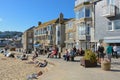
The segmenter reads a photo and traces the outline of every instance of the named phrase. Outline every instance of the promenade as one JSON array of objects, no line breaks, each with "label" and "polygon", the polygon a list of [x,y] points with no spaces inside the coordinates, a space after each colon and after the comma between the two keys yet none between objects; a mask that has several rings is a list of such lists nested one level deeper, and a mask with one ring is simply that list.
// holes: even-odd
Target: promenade
[{"label": "promenade", "polygon": [[42,71],[44,72],[42,76],[39,76],[37,80],[120,80],[120,58],[118,59],[113,59],[112,57],[111,70],[109,71],[105,71],[100,68],[100,66],[91,68],[86,68],[80,65],[80,58],[82,57],[75,57],[75,62],[68,61],[68,62],[63,60],[62,58],[47,58],[47,56],[39,55],[39,56],[36,60],[40,61],[47,60],[49,64],[44,68],[35,67],[35,64],[27,64],[25,63],[31,61],[31,56],[33,55],[29,55],[29,60],[23,61],[20,60],[15,58],[8,58],[3,56],[3,54],[0,54],[0,80],[26,80],[26,77],[31,74],[33,73],[37,73],[38,71]]},{"label": "promenade", "polygon": [[73,62],[69,61],[68,62],[63,60],[63,59],[50,58],[46,58],[46,56],[41,56],[41,54],[39,58],[44,60],[45,59],[49,61],[49,62],[54,64],[55,66],[51,68],[48,68],[48,72],[44,73],[40,78],[40,80],[120,80],[120,58],[118,59],[114,59],[112,58],[111,70],[110,71],[106,71],[102,70],[99,66],[97,67],[90,68],[86,68],[82,66],[80,66],[80,61],[79,63],[80,57],[76,57],[75,60],[77,61]]}]

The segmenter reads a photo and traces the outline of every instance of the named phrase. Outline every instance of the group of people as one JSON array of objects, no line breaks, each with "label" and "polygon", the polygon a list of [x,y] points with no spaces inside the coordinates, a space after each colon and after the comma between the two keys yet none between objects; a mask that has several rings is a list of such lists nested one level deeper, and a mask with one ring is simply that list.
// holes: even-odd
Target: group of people
[{"label": "group of people", "polygon": [[[44,73],[41,71],[37,72],[39,73],[34,73],[30,75],[27,76],[27,80],[31,80],[36,79]],[[46,67],[48,63],[47,60],[42,61],[44,62],[38,62],[40,61],[35,62],[37,68],[38,67],[42,67],[42,68]],[[31,62],[30,61],[30,63],[31,63]]]},{"label": "group of people", "polygon": [[118,58],[118,53],[117,55],[118,48],[115,43],[113,46],[110,44],[105,48],[107,49],[104,48],[102,44],[98,47],[98,56],[100,61],[105,59],[103,58],[106,56],[111,63],[111,58],[114,57]]},{"label": "group of people", "polygon": [[74,57],[77,55],[84,55],[84,50],[82,48],[78,49],[76,49],[75,45],[73,48],[69,49],[65,49],[64,56],[63,54],[64,60],[69,61],[71,58],[71,61],[74,61]]},{"label": "group of people", "polygon": [[[32,61],[28,62],[28,64],[36,64],[35,67],[42,67],[43,68],[47,66],[48,65],[48,61],[46,60],[42,61],[44,62],[36,61],[37,56],[38,58],[38,53],[39,52],[35,51],[33,56],[32,57]],[[37,72],[39,73],[34,73],[27,76],[27,80],[31,80],[36,79],[44,73],[41,71]]]},{"label": "group of people", "polygon": [[59,52],[59,48],[55,45],[54,45],[51,50],[48,54],[47,58],[51,57],[51,58],[55,56],[57,58]]},{"label": "group of people", "polygon": [[69,61],[71,58],[71,61],[74,61],[74,57],[77,56],[83,56],[85,52],[82,48],[78,49],[74,46],[73,48],[69,49],[65,49],[64,55],[63,56],[64,60]]}]

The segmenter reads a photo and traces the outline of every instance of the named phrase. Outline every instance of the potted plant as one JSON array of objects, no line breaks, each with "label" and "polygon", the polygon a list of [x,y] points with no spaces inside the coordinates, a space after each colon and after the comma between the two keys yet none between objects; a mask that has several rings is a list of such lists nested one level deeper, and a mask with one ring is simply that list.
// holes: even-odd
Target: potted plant
[{"label": "potted plant", "polygon": [[87,67],[93,67],[97,66],[97,61],[95,53],[94,53],[89,49],[85,51],[85,55],[84,56],[80,61],[82,66]]}]

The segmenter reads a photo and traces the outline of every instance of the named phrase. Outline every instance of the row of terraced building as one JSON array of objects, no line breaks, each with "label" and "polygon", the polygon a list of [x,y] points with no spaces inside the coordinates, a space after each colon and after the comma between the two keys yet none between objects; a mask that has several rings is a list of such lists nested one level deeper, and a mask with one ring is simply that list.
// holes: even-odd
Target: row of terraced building
[{"label": "row of terraced building", "polygon": [[61,12],[58,18],[54,19],[44,23],[40,22],[38,22],[38,26],[34,26],[25,31],[22,38],[23,48],[27,50],[33,50],[37,47],[40,48],[46,48],[56,45],[59,47],[59,48],[61,52],[63,48],[71,48],[75,46],[77,47],[75,48],[80,48],[87,49],[92,47],[93,48],[96,50],[97,50],[97,46],[101,43],[105,44],[103,45],[114,44],[118,44],[116,45],[120,46],[120,6],[120,0],[75,0],[75,5],[74,10],[75,14],[75,18],[64,18],[64,16]]}]

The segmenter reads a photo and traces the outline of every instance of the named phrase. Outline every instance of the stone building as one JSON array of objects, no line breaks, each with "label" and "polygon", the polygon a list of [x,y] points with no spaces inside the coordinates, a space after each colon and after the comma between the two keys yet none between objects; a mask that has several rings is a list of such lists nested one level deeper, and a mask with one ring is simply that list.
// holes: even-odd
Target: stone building
[{"label": "stone building", "polygon": [[33,46],[34,42],[34,29],[35,27],[34,26],[28,29],[23,33],[22,38],[23,49],[31,52],[32,51],[34,50],[34,44]]},{"label": "stone building", "polygon": [[75,17],[76,31],[76,43],[79,47],[80,48],[86,49],[90,48],[91,42],[93,42],[93,37],[94,39],[93,34],[94,36],[93,32],[94,34],[93,29],[93,16],[92,18],[93,14],[92,16],[93,10],[93,5],[91,4],[92,0],[75,0],[75,5],[74,9],[75,13]]},{"label": "stone building", "polygon": [[43,49],[48,48],[49,48],[53,46],[53,45],[57,45],[60,49],[60,52],[64,46],[65,48],[64,40],[65,42],[65,35],[64,37],[65,33],[65,24],[64,23],[67,19],[66,20],[61,12],[59,16],[59,17],[53,20],[47,21],[49,22],[41,23],[34,29],[34,44],[37,43],[39,43],[41,46],[41,48],[45,48]]}]

